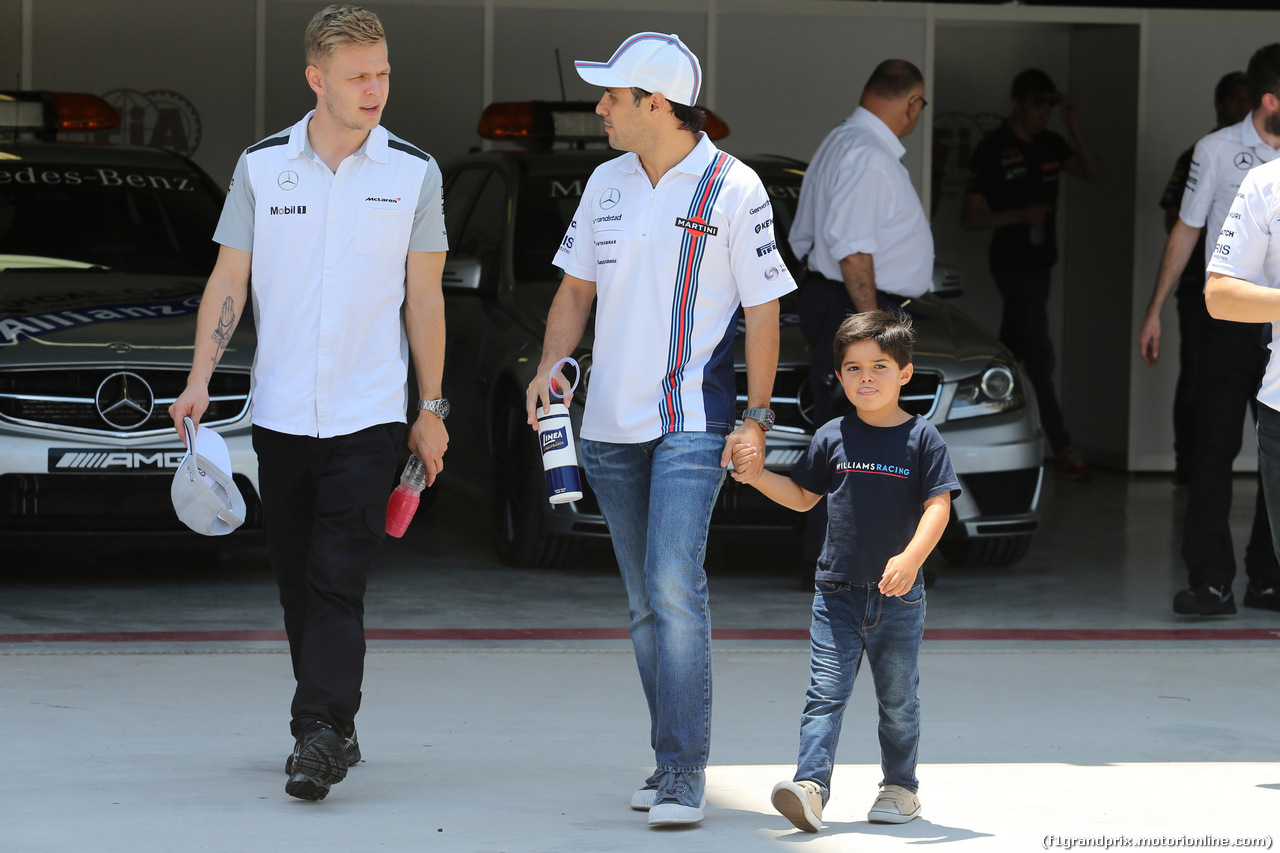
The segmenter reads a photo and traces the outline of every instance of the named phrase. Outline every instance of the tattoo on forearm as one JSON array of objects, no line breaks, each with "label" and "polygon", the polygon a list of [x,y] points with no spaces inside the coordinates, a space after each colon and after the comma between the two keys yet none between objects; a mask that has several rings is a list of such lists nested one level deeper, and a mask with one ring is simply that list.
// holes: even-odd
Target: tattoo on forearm
[{"label": "tattoo on forearm", "polygon": [[216,348],[211,360],[215,369],[231,338],[236,316],[234,308],[234,302],[231,297],[227,297],[222,305],[216,328],[212,335]]}]

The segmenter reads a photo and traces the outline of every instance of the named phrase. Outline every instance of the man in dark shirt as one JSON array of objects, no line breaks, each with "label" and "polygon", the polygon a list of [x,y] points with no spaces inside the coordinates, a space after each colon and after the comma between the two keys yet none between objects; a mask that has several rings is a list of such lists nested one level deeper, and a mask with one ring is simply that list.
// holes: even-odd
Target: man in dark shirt
[{"label": "man in dark shirt", "polygon": [[[1037,394],[1041,422],[1057,461],[1056,474],[1071,480],[1086,477],[1089,471],[1078,451],[1072,447],[1053,385],[1055,358],[1049,333],[1048,310],[1050,271],[1057,260],[1056,215],[1059,175],[1064,169],[1097,184],[1102,178],[1101,164],[1078,128],[1075,103],[1059,91],[1047,74],[1037,68],[1021,72],[1012,83],[1013,115],[980,142],[971,158],[969,183],[963,209],[962,227],[968,230],[994,230],[989,253],[990,269],[1003,302],[1000,340],[1020,359]],[[1056,104],[1076,147],[1044,126]]]},{"label": "man in dark shirt", "polygon": [[[1204,296],[1204,271],[1199,263],[1188,263],[1176,285],[1179,338],[1179,373],[1175,389],[1173,417],[1174,426],[1175,484],[1189,487],[1191,462],[1195,455],[1195,410],[1194,382],[1203,326],[1208,316]],[[1215,87],[1214,102],[1217,120],[1214,131],[1241,122],[1251,112],[1247,77],[1244,71],[1234,71],[1223,76]],[[1165,214],[1165,232],[1171,231],[1180,211],[1194,152],[1193,145],[1179,156],[1159,203]],[[1139,344],[1145,361],[1153,365],[1158,358],[1160,337],[1159,314],[1165,300],[1156,292],[1140,333]],[[1192,258],[1204,258],[1205,228],[1201,230]]]}]

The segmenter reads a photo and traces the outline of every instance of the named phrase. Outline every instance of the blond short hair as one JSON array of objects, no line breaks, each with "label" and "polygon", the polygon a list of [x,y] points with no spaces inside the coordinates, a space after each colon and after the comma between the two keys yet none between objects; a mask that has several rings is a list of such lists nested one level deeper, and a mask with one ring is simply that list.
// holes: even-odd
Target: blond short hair
[{"label": "blond short hair", "polygon": [[366,46],[385,41],[385,33],[380,20],[376,14],[359,6],[334,4],[323,9],[312,18],[306,29],[304,39],[306,63],[318,67],[330,57],[336,48],[344,46]]}]

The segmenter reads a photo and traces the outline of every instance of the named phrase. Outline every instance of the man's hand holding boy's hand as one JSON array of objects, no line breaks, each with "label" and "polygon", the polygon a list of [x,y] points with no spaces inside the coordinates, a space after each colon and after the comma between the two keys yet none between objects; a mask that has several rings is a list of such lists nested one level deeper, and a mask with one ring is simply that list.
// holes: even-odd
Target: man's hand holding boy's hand
[{"label": "man's hand holding boy's hand", "polygon": [[878,588],[883,595],[892,597],[901,596],[911,589],[916,579],[920,566],[907,558],[900,554],[891,558],[887,564]]},{"label": "man's hand holding boy's hand", "polygon": [[731,449],[732,460],[734,468],[730,473],[733,478],[740,482],[749,483],[759,478],[760,474],[759,470],[752,471],[753,464],[760,456],[759,452],[754,445],[746,442],[736,442]]}]

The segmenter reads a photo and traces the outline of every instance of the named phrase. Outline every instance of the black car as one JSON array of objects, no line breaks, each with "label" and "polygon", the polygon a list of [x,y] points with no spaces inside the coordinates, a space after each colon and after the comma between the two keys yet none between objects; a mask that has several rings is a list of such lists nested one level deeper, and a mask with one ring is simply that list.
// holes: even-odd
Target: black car
[{"label": "black car", "polygon": [[[197,309],[218,248],[212,241],[224,194],[200,168],[184,157],[156,148],[59,143],[53,138],[60,108],[64,118],[78,104],[91,103],[100,117],[114,110],[91,95],[64,99],[45,93],[0,93],[0,123],[6,123],[0,146],[0,536],[5,544],[77,542],[83,537],[129,545],[165,542],[206,545],[215,541],[191,533],[176,517],[170,499],[170,481],[184,451],[166,409],[185,387],[191,364]],[[250,441],[251,368],[255,339],[252,323],[244,321],[210,384],[211,404],[202,422],[224,435],[232,456],[233,477],[248,506],[245,529],[261,531],[256,459]]]},{"label": "black car", "polygon": [[[477,497],[491,506],[498,556],[510,565],[551,566],[565,561],[577,537],[608,535],[589,486],[582,501],[549,505],[536,438],[526,423],[525,392],[540,361],[546,316],[562,274],[551,262],[593,169],[617,152],[593,148],[474,152],[444,167],[445,216],[451,245],[444,279],[448,336],[444,385],[454,411],[449,422],[451,441],[441,486]],[[1007,565],[1024,556],[1038,522],[1035,514],[1042,474],[1041,436],[1030,389],[1011,355],[985,330],[934,294],[911,302],[917,336],[914,377],[903,393],[903,408],[931,419],[947,441],[963,491],[940,549],[953,563]],[[809,351],[795,320],[796,294],[783,298],[781,349],[772,405],[778,420],[768,437],[766,466],[785,473],[808,445],[815,427],[808,373]],[[797,531],[804,519],[728,478],[712,520],[712,536],[725,529],[767,535]],[[759,174],[773,202],[778,247],[798,282],[800,265],[785,243],[806,166],[801,161],[768,156],[739,158]],[[585,372],[571,412],[576,428],[590,387],[591,322],[575,356]],[[736,344],[740,414],[746,403],[742,336]],[[935,274],[935,292],[956,292],[956,278],[941,267]],[[536,115],[526,126],[548,128],[552,120]],[[586,133],[598,136],[598,118]]]}]

